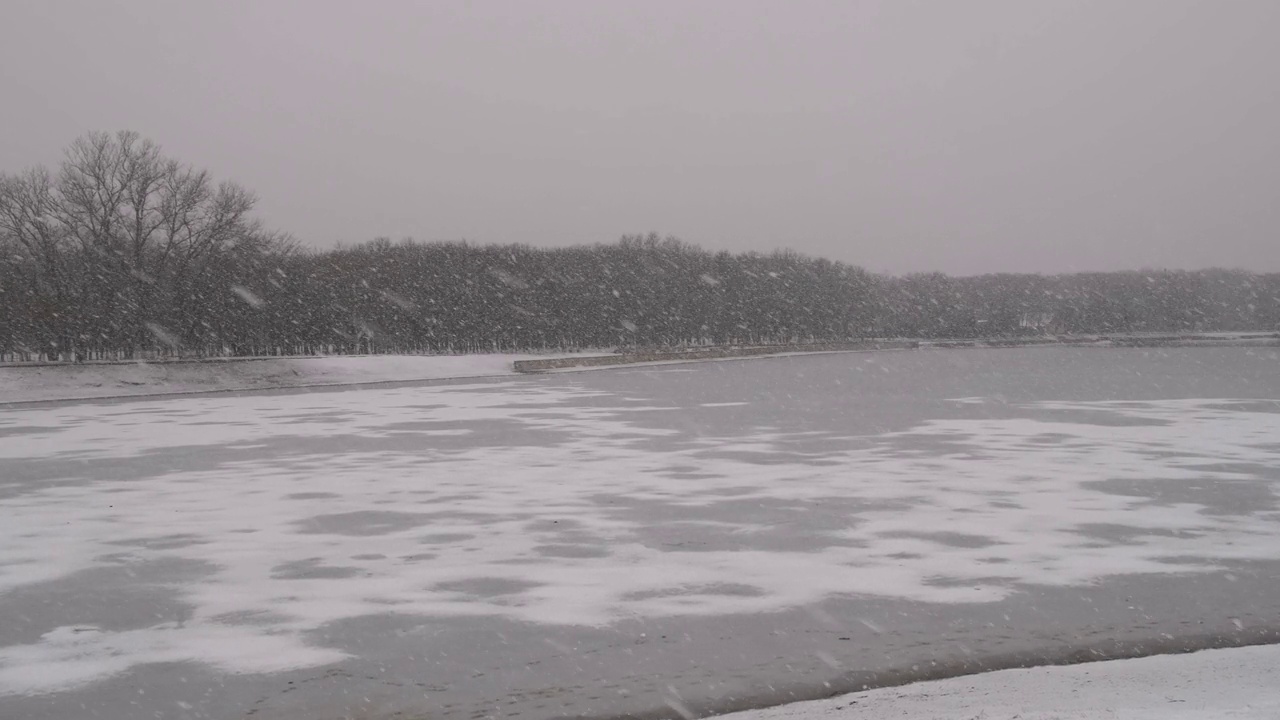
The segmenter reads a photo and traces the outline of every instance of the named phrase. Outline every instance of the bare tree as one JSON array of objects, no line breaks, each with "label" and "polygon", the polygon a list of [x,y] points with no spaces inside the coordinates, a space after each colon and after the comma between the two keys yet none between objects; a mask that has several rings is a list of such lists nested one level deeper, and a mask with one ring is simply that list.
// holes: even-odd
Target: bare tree
[{"label": "bare tree", "polygon": [[69,236],[60,220],[57,194],[49,174],[44,168],[34,168],[12,176],[0,175],[0,249],[11,262],[19,264],[26,286],[27,310],[34,324],[45,330],[38,339],[43,352],[60,354],[72,352],[74,332],[72,315],[66,312],[76,288],[69,278]]},{"label": "bare tree", "polygon": [[210,257],[253,235],[259,228],[246,218],[256,201],[251,193],[230,182],[215,186],[206,171],[197,170],[164,156],[157,145],[129,131],[115,134],[95,133],[81,138],[69,147],[56,185],[65,224],[87,255],[96,258],[94,280],[104,284],[103,290],[114,289],[115,293],[98,295],[107,302],[103,315],[129,327],[135,343],[146,343],[157,324],[154,312],[158,302],[171,301],[186,309],[188,301],[180,291],[193,272],[199,272]]},{"label": "bare tree", "polygon": [[96,326],[78,328],[81,339],[92,343],[94,336],[125,337],[135,345],[150,343],[163,316],[191,310],[192,298],[183,292],[193,276],[201,272],[211,259],[243,243],[261,243],[269,235],[249,217],[257,198],[235,183],[215,184],[206,170],[198,170],[165,156],[156,144],[130,131],[114,133],[91,133],[76,140],[67,149],[56,177],[41,167],[13,176],[0,175],[0,241],[20,248],[31,267],[28,275],[34,293],[64,310],[78,300],[82,315]]}]

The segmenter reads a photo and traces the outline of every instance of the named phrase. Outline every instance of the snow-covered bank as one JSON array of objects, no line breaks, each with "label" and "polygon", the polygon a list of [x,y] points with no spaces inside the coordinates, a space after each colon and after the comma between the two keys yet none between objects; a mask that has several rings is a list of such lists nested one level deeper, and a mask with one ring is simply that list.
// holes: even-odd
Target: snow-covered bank
[{"label": "snow-covered bank", "polygon": [[1280,347],[1280,335],[1261,333],[1197,333],[1181,335],[1139,334],[1045,338],[957,340],[889,340],[785,346],[723,347],[617,354],[601,350],[578,353],[484,354],[446,356],[398,355],[262,358],[163,362],[60,364],[0,364],[0,404],[238,390],[247,390],[496,376],[524,372],[573,372],[631,365],[652,365],[828,353],[914,349],[996,349],[1069,346],[1105,348],[1130,347]]},{"label": "snow-covered bank", "polygon": [[721,716],[727,720],[797,720],[858,719],[935,720],[941,718],[981,718],[985,720],[1091,720],[1103,718],[1114,720],[1204,720],[1208,718],[1231,718],[1235,720],[1271,720],[1280,716],[1280,690],[1275,683],[1276,668],[1280,666],[1280,646],[1269,645],[1063,666],[1008,670],[868,691],[837,697]]},{"label": "snow-covered bank", "polygon": [[287,358],[200,362],[11,366],[0,365],[0,403],[99,398],[246,389],[259,389],[475,377],[513,374],[513,361],[558,355],[481,354],[477,355],[443,356],[390,355]]}]

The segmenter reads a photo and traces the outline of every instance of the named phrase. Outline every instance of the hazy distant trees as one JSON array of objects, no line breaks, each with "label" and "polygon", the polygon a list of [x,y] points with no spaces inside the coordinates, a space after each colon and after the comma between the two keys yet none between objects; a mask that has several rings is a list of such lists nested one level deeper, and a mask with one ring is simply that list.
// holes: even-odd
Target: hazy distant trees
[{"label": "hazy distant trees", "polygon": [[444,352],[831,341],[873,337],[965,338],[1052,334],[1280,329],[1280,276],[1220,270],[951,277],[937,273],[879,277],[853,266],[783,250],[772,254],[709,252],[670,237],[628,235],[615,244],[550,249],[380,240],[324,252],[304,251],[288,237],[266,231],[251,217],[254,195],[163,155],[153,143],[127,133],[87,135],[71,145],[57,171],[39,168],[0,177],[0,355],[53,358],[137,357],[158,354],[231,355],[355,352]]}]

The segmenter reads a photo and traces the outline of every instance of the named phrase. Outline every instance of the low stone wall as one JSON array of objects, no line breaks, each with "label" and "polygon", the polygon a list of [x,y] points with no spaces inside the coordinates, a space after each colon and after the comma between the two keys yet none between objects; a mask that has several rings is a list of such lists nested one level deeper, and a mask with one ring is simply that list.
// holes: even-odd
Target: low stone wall
[{"label": "low stone wall", "polygon": [[821,343],[798,345],[782,345],[743,347],[716,347],[681,350],[664,350],[644,352],[626,352],[608,355],[523,360],[514,362],[514,371],[522,373],[533,373],[566,368],[608,366],[652,362],[663,362],[761,356],[803,352],[843,352],[912,349],[920,347],[917,341],[889,341],[869,342]]}]

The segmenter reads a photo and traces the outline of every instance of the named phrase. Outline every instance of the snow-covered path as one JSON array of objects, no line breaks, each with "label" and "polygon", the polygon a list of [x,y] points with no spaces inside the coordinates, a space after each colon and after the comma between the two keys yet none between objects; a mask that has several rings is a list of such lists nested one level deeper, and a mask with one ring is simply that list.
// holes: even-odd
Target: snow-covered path
[{"label": "snow-covered path", "polygon": [[[108,719],[120,688],[186,681],[264,688],[342,673],[392,674],[394,689],[498,662],[482,680],[455,678],[434,692],[462,706],[497,688],[531,685],[524,711],[538,714],[538,683],[553,682],[561,699],[581,695],[569,682],[594,653],[615,658],[598,672],[616,675],[652,642],[682,637],[707,678],[752,683],[808,661],[831,680],[987,643],[992,650],[1034,650],[1037,633],[1056,627],[1041,645],[1099,643],[1131,624],[1143,636],[1266,631],[1279,623],[1265,565],[1280,557],[1280,525],[1275,492],[1280,464],[1280,386],[1270,360],[1242,349],[1180,350],[1158,356],[1119,353],[1110,364],[1064,349],[1054,378],[1031,372],[1049,353],[830,356],[362,390],[199,397],[0,409],[0,714],[53,717],[66,702],[101,702]],[[1202,609],[1161,599],[1100,607],[1124,583],[1160,581],[1207,599],[1234,581],[1237,597],[1197,628]],[[747,673],[762,641],[713,658],[697,636],[726,617],[738,628],[712,643],[726,653],[745,621],[784,635],[803,630],[774,661]],[[358,684],[361,696],[411,711],[422,697]],[[1233,372],[1210,387],[1187,379],[1201,361]],[[262,689],[277,717],[300,712],[297,700]],[[911,609],[955,636],[932,645]],[[607,715],[639,700],[630,692],[589,706]],[[703,684],[699,708],[740,690]],[[1092,623],[1065,603],[1100,603]],[[1039,627],[1016,611],[1054,607]],[[1009,625],[984,632],[975,619],[991,613]],[[554,660],[579,670],[544,671]]]}]

